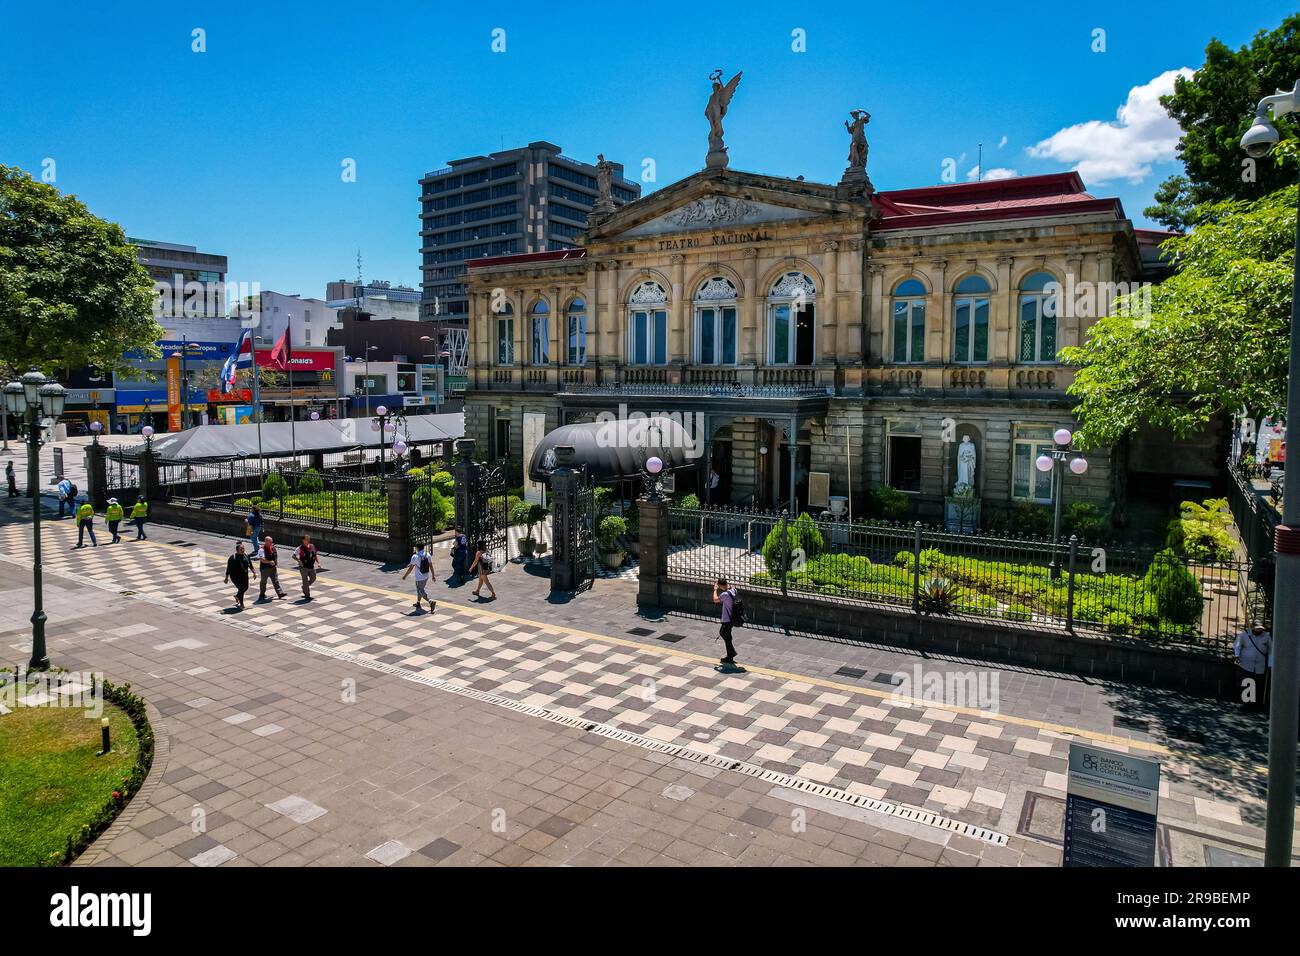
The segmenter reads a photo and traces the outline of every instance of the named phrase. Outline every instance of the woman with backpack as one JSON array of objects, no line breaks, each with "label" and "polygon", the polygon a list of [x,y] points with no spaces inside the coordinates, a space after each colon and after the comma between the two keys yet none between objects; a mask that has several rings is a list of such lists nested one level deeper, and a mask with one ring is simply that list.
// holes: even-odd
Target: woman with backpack
[{"label": "woman with backpack", "polygon": [[432,558],[423,543],[414,552],[402,579],[403,581],[414,572],[415,580],[416,598],[414,608],[418,613],[421,609],[421,599],[428,601],[430,613],[434,610],[434,602],[428,598],[426,589],[428,581],[435,579]]},{"label": "woman with backpack", "polygon": [[743,625],[743,606],[736,588],[730,585],[725,577],[719,577],[715,583],[712,597],[713,603],[721,605],[721,620],[719,636],[723,640],[726,652],[716,669],[724,673],[736,673],[742,671],[735,663],[736,652],[731,638],[733,627]]},{"label": "woman with backpack", "polygon": [[492,570],[493,560],[490,554],[485,551],[484,542],[479,542],[475,547],[475,551],[472,563],[468,569],[468,573],[472,575],[477,571],[478,577],[478,585],[472,593],[477,597],[481,597],[480,592],[485,585],[490,592],[492,601],[496,599],[495,591],[488,577]]}]

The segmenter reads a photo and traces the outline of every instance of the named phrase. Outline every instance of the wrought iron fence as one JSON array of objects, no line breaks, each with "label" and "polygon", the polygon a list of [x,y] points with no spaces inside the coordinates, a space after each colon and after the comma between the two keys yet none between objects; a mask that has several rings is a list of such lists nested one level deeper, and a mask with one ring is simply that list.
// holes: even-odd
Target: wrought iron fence
[{"label": "wrought iron fence", "polygon": [[272,470],[264,473],[256,461],[239,460],[225,461],[159,461],[159,484],[162,495],[171,502],[243,515],[257,502],[266,516],[327,528],[340,528],[380,534],[388,534],[388,493],[384,479],[373,476],[357,476],[310,470]]},{"label": "wrought iron fence", "polygon": [[1255,616],[1268,618],[1249,560],[1212,562],[1189,561],[1170,552],[1126,546],[1092,547],[1078,542],[951,533],[937,527],[829,520],[767,512],[670,508],[669,578],[711,584],[721,576],[742,587],[845,604],[873,603],[908,608],[919,614],[939,614],[998,621],[1004,625],[1201,648],[1227,655],[1236,634]]}]

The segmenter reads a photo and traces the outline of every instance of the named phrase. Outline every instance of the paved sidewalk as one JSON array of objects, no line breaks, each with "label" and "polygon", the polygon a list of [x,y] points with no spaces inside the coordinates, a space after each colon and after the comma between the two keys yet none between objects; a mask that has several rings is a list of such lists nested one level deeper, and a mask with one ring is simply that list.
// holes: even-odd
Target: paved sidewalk
[{"label": "paved sidewalk", "polygon": [[[364,664],[592,724],[687,751],[698,760],[713,755],[777,777],[828,787],[842,796],[928,812],[947,824],[994,835],[987,852],[1023,844],[1057,859],[1066,753],[1072,736],[1155,757],[1163,764],[1161,862],[1192,865],[1257,856],[1262,815],[1263,722],[1197,698],[1037,673],[747,629],[740,646],[751,673],[725,679],[712,670],[714,622],[671,617],[640,621],[631,613],[634,584],[605,580],[567,603],[551,603],[543,577],[516,565],[493,578],[503,598],[494,604],[470,606],[469,588],[432,587],[442,603],[435,615],[414,615],[395,573],[361,562],[328,556],[312,603],[270,602],[236,616],[242,625],[311,644],[317,655],[333,655],[354,668]],[[135,593],[164,595],[206,622],[218,622],[230,597],[219,581],[228,540],[160,527],[147,543],[68,552],[70,521],[50,525],[51,565]],[[971,672],[998,680],[997,712],[897,699],[887,676],[920,665],[928,672]],[[21,555],[31,528],[15,523],[0,528],[6,554]],[[446,691],[421,688],[421,693],[451,698]]]}]

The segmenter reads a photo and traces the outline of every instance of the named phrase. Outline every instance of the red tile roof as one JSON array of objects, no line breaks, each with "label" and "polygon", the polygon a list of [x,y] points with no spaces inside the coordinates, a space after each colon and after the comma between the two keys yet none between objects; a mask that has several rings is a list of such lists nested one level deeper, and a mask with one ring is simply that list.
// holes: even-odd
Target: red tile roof
[{"label": "red tile roof", "polygon": [[495,265],[517,263],[542,262],[584,258],[587,253],[586,248],[572,248],[551,251],[477,258],[465,261],[468,268],[490,264]]},{"label": "red tile roof", "polygon": [[881,215],[870,227],[873,231],[1093,212],[1113,212],[1118,219],[1124,217],[1119,199],[1099,199],[1086,192],[1078,173],[1063,173],[879,192],[872,199]]}]

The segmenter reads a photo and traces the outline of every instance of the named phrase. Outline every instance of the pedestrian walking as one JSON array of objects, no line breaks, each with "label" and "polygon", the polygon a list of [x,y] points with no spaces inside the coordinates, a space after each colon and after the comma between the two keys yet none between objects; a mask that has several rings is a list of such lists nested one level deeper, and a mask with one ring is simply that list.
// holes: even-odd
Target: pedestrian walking
[{"label": "pedestrian walking", "polygon": [[120,543],[121,539],[119,531],[120,524],[125,515],[124,510],[116,498],[109,498],[105,514],[105,519],[111,535],[111,543]]},{"label": "pedestrian walking", "polygon": [[293,556],[301,578],[303,596],[306,601],[312,601],[312,596],[310,592],[311,585],[316,581],[318,562],[318,553],[316,548],[311,542],[309,535],[303,534],[299,547],[294,550]]},{"label": "pedestrian walking", "polygon": [[63,518],[65,514],[65,507],[68,515],[75,516],[77,509],[76,501],[78,490],[75,484],[69,478],[65,477],[57,483],[59,506],[59,518]]},{"label": "pedestrian walking", "polygon": [[229,557],[227,562],[224,583],[234,583],[237,589],[235,596],[236,607],[241,610],[245,609],[244,596],[249,586],[250,576],[255,579],[257,575],[252,560],[246,552],[244,543],[241,539],[235,546],[235,552]]},{"label": "pedestrian walking", "polygon": [[426,588],[429,581],[436,579],[433,568],[433,561],[425,545],[421,544],[414,552],[402,577],[403,581],[414,572],[416,596],[414,607],[417,612],[421,610],[421,600],[428,601],[430,613],[434,610],[434,602],[428,597]]},{"label": "pedestrian walking", "polygon": [[268,581],[272,584],[278,597],[282,599],[286,596],[278,579],[278,553],[272,539],[269,535],[264,538],[263,543],[257,552],[258,564],[261,576],[259,588],[259,602],[265,601]]},{"label": "pedestrian walking", "polygon": [[8,497],[18,497],[19,493],[16,484],[16,476],[13,461],[11,460],[6,462],[6,467],[5,471],[8,491]]},{"label": "pedestrian walking", "polygon": [[454,530],[452,553],[452,579],[449,583],[454,586],[462,583],[465,578],[469,576],[468,570],[469,556],[469,544],[467,535],[457,526]]},{"label": "pedestrian walking", "polygon": [[497,598],[494,588],[489,579],[493,566],[492,556],[486,551],[484,543],[480,542],[475,546],[472,564],[468,567],[468,573],[472,575],[477,571],[478,579],[478,584],[473,593],[476,597],[481,597],[481,590],[485,585],[490,592],[492,601]]},{"label": "pedestrian walking", "polygon": [[245,533],[250,539],[251,545],[255,552],[264,536],[264,519],[259,505],[253,504],[250,513],[246,516]]},{"label": "pedestrian walking", "polygon": [[733,627],[743,626],[743,606],[736,588],[730,585],[725,577],[719,577],[714,586],[712,599],[714,604],[721,605],[721,618],[719,636],[724,642],[725,654],[715,669],[725,673],[736,673],[742,670],[735,663],[736,652],[732,640]]},{"label": "pedestrian walking", "polygon": [[1234,642],[1233,652],[1237,673],[1239,702],[1243,710],[1264,709],[1267,693],[1268,671],[1272,664],[1272,641],[1270,632],[1265,629],[1261,621],[1255,620],[1249,629],[1239,632]]},{"label": "pedestrian walking", "polygon": [[92,547],[98,547],[93,526],[94,511],[93,507],[88,501],[77,507],[76,518],[78,530],[78,541],[75,549],[84,548],[84,536],[88,531]]},{"label": "pedestrian walking", "polygon": [[130,517],[136,526],[137,534],[136,540],[147,540],[147,536],[145,533],[145,524],[148,519],[148,504],[144,496],[139,496],[131,511]]}]

